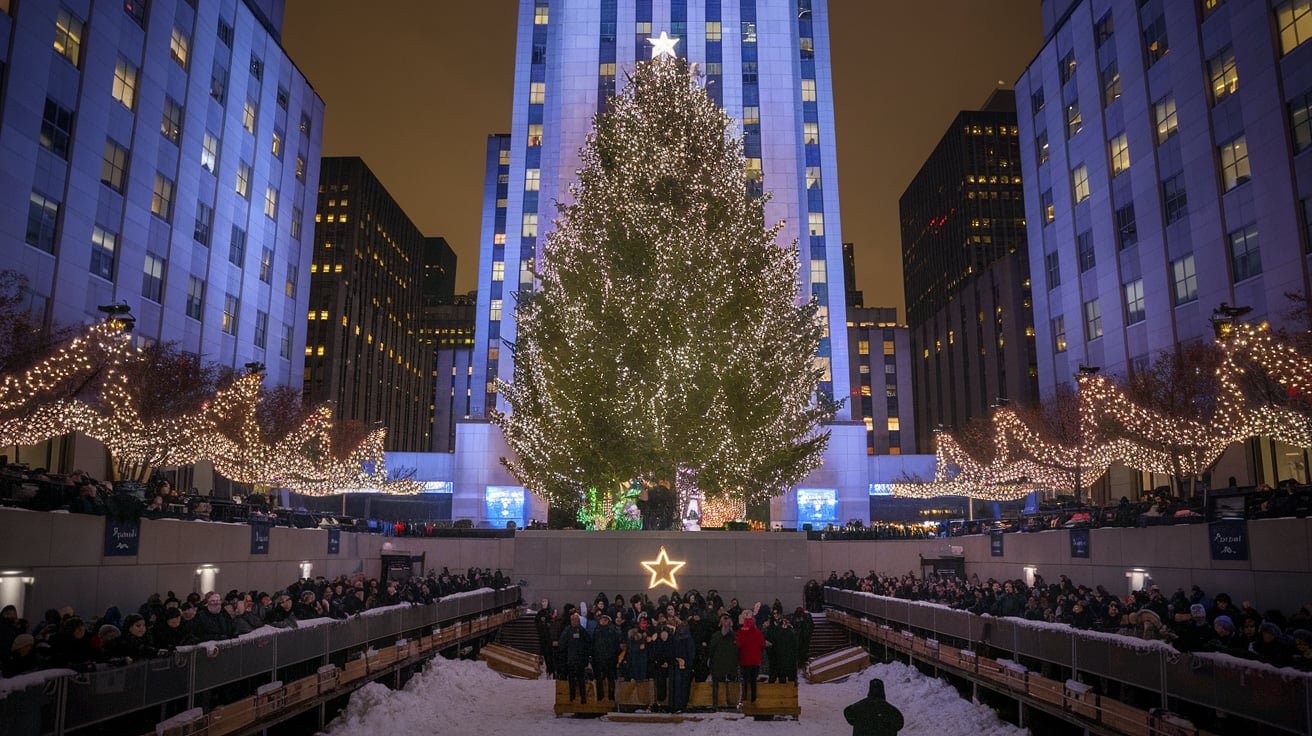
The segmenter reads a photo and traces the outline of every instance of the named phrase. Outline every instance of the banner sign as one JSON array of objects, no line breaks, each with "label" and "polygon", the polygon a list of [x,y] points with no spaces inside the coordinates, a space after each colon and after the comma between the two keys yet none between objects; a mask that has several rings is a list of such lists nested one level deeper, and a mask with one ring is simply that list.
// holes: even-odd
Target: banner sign
[{"label": "banner sign", "polygon": [[269,552],[271,532],[271,523],[263,520],[254,520],[250,522],[251,534],[250,555],[267,555]]},{"label": "banner sign", "polygon": [[137,519],[122,521],[106,516],[104,530],[104,557],[127,556],[138,556],[140,533],[140,523]]},{"label": "banner sign", "polygon": [[1247,561],[1249,558],[1247,528],[1245,519],[1226,519],[1209,524],[1209,540],[1212,560]]},{"label": "banner sign", "polygon": [[1072,529],[1070,532],[1070,556],[1073,558],[1081,558],[1086,559],[1090,557],[1090,530],[1086,529]]},{"label": "banner sign", "polygon": [[1004,556],[1004,533],[1000,530],[991,531],[990,540],[990,546],[991,556],[996,557],[1000,557]]},{"label": "banner sign", "polygon": [[340,529],[334,528],[327,529],[328,539],[327,554],[331,555],[335,555],[339,554],[340,548]]}]

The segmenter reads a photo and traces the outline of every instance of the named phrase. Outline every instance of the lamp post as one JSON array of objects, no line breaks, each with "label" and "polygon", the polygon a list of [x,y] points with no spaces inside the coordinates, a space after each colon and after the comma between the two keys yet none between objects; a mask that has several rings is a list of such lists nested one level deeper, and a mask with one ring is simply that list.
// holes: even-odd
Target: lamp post
[{"label": "lamp post", "polygon": [[[1232,306],[1225,302],[1221,302],[1211,315],[1209,321],[1213,328],[1216,339],[1219,341],[1229,336],[1241,323],[1241,318],[1252,312],[1252,307],[1246,306]],[[1204,487],[1204,516],[1210,520],[1209,495],[1211,489]]]},{"label": "lamp post", "polygon": [[[1074,490],[1077,503],[1084,504],[1082,484],[1083,443],[1084,439],[1083,435],[1081,403],[1081,393],[1077,393],[1076,414],[1076,466],[1074,472]],[[1082,380],[1096,375],[1100,370],[1099,366],[1086,365],[1081,363],[1078,367],[1076,376],[1077,384],[1082,390]]]}]

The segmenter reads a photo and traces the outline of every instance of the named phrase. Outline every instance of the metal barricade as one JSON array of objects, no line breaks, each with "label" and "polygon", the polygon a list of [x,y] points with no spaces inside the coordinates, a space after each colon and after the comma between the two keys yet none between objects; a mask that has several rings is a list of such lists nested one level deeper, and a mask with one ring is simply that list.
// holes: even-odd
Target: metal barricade
[{"label": "metal barricade", "polygon": [[149,704],[146,673],[147,663],[143,661],[112,669],[82,674],[65,679],[66,699],[64,726],[69,729],[96,723],[120,714],[145,707]]}]

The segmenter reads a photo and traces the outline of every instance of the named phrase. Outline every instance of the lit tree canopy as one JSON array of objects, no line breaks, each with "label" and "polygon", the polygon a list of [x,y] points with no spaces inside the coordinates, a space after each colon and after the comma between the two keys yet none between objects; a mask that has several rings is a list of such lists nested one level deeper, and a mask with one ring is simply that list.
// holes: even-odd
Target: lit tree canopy
[{"label": "lit tree canopy", "polygon": [[781,493],[818,465],[829,435],[819,428],[835,407],[815,397],[820,373],[814,358],[823,332],[816,303],[798,303],[798,247],[776,242],[782,224],[766,227],[762,198],[748,198],[741,141],[732,134],[732,121],[707,96],[680,59],[663,57],[639,66],[626,90],[610,101],[581,152],[581,169],[543,250],[538,293],[519,296],[514,384],[497,386],[513,411],[494,416],[516,456],[505,464],[531,490],[555,502],[575,503],[590,488],[619,489],[635,478],[675,479],[678,469],[695,476],[698,488],[709,496],[759,500]]}]

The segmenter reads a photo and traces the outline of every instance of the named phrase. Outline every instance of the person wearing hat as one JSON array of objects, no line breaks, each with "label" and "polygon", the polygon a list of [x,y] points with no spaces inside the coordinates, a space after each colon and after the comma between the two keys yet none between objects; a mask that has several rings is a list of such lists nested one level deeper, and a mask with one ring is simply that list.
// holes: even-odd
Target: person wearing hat
[{"label": "person wearing hat", "polygon": [[843,714],[848,723],[853,726],[852,736],[895,736],[903,728],[904,720],[900,710],[886,700],[883,681],[878,678],[871,678],[869,685],[868,696],[844,709]]},{"label": "person wearing hat", "polygon": [[1205,647],[1212,635],[1212,629],[1208,625],[1205,607],[1200,603],[1194,603],[1189,608],[1189,620],[1174,627],[1178,638],[1175,644],[1180,651],[1196,651]]},{"label": "person wearing hat", "polygon": [[1258,639],[1249,645],[1249,650],[1262,661],[1281,668],[1291,663],[1293,652],[1293,643],[1291,639],[1285,636],[1278,625],[1270,621],[1265,621],[1259,627]]},{"label": "person wearing hat", "polygon": [[178,647],[197,643],[197,639],[183,624],[183,615],[181,609],[176,607],[166,607],[165,611],[161,620],[157,622],[151,636],[153,644],[159,651],[164,652],[172,651]]},{"label": "person wearing hat", "polygon": [[596,684],[596,701],[615,700],[615,685],[619,654],[622,641],[622,634],[619,628],[613,624],[611,616],[604,611],[597,617],[595,629],[592,633],[592,660],[593,672]]},{"label": "person wearing hat", "polygon": [[3,666],[3,677],[8,678],[37,669],[39,663],[37,658],[35,645],[36,641],[32,635],[24,633],[16,636],[13,640]]}]

